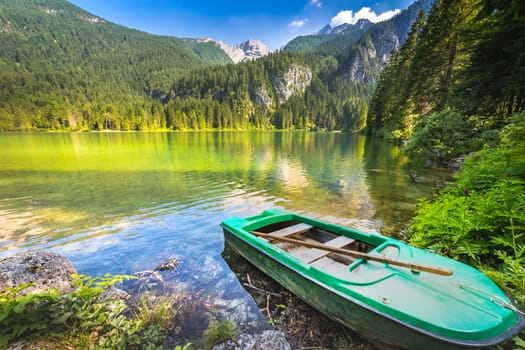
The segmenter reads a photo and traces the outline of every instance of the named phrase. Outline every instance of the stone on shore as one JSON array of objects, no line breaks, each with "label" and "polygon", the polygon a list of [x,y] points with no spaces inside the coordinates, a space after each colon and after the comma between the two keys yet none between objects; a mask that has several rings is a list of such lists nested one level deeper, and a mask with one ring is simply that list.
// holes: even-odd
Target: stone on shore
[{"label": "stone on shore", "polygon": [[5,291],[6,288],[15,287],[23,283],[33,283],[34,285],[23,290],[21,294],[35,293],[42,292],[49,288],[56,288],[60,294],[68,293],[74,290],[73,280],[72,275],[77,273],[71,262],[67,258],[55,253],[43,251],[25,251],[6,257],[0,259],[0,292]]},{"label": "stone on shore", "polygon": [[240,335],[237,341],[228,341],[213,347],[212,350],[250,350],[254,349],[265,350],[291,350],[291,346],[286,339],[284,333],[273,330],[267,330],[260,334],[244,334]]}]

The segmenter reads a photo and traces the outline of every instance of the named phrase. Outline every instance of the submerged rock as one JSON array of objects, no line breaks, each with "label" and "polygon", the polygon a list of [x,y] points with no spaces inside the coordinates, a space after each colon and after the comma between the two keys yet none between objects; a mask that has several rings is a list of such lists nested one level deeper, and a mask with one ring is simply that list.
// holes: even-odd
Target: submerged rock
[{"label": "submerged rock", "polygon": [[176,257],[174,257],[163,263],[157,266],[154,270],[156,271],[160,271],[171,270],[175,269],[179,266],[180,262],[178,258]]},{"label": "submerged rock", "polygon": [[24,251],[11,256],[0,259],[0,292],[4,291],[6,288],[15,287],[23,283],[33,283],[34,285],[23,290],[24,294],[44,291],[49,288],[55,288],[62,294],[70,292],[74,290],[73,280],[72,275],[77,273],[71,262],[65,257],[55,253],[43,251]]},{"label": "submerged rock", "polygon": [[130,288],[131,294],[139,294],[146,291],[152,291],[156,290],[160,292],[165,289],[164,284],[164,280],[162,276],[159,271],[149,270],[139,271],[134,274],[137,278],[132,284]]},{"label": "submerged rock", "polygon": [[108,288],[101,294],[98,297],[99,300],[116,299],[127,300],[132,296],[125,291],[121,289],[117,288],[113,286],[111,286]]},{"label": "submerged rock", "polygon": [[242,334],[237,341],[231,341],[231,340],[213,347],[212,350],[250,350],[254,349],[265,350],[291,350],[291,346],[286,339],[284,333],[272,330],[267,330],[260,334]]}]

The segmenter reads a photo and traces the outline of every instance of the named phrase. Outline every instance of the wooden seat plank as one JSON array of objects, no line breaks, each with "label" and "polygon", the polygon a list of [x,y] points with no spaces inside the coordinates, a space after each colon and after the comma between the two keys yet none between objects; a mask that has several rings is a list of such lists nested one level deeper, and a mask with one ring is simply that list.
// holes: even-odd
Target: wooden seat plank
[{"label": "wooden seat plank", "polygon": [[338,237],[324,243],[325,245],[338,248],[343,248],[343,247],[352,243],[356,240],[342,235],[338,236]]},{"label": "wooden seat plank", "polygon": [[313,228],[313,226],[304,223],[301,223],[291,226],[272,232],[268,233],[273,236],[284,237],[289,237],[289,236],[301,234]]},{"label": "wooden seat plank", "polygon": [[[342,248],[354,242],[355,242],[355,240],[351,238],[342,235],[338,236],[338,237],[324,243],[324,245],[336,248]],[[321,251],[316,255],[311,257],[311,258],[308,263],[310,264],[332,253],[328,251]]]}]

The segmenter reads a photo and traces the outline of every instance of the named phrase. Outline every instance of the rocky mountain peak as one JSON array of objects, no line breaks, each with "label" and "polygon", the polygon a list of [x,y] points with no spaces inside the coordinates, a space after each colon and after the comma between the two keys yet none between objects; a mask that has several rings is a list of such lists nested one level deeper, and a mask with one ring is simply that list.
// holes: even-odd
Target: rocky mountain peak
[{"label": "rocky mountain peak", "polygon": [[220,41],[216,43],[228,54],[234,63],[237,63],[245,61],[252,60],[268,55],[271,51],[265,44],[258,40],[250,39],[238,45],[230,46]]},{"label": "rocky mountain peak", "polygon": [[258,40],[247,40],[239,45],[240,48],[244,51],[245,55],[248,60],[259,58],[267,55],[271,52],[270,50],[265,44]]},{"label": "rocky mountain peak", "polygon": [[372,25],[373,23],[368,20],[363,18],[358,20],[355,24],[344,23],[335,27],[333,27],[329,24],[322,28],[317,34],[322,35],[335,34],[339,34],[344,33],[351,30],[357,30],[366,29]]}]

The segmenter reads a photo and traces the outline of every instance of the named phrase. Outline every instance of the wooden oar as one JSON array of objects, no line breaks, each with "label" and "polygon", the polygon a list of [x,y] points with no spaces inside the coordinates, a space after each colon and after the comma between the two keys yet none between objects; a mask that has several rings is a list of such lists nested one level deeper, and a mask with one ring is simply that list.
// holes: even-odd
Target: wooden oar
[{"label": "wooden oar", "polygon": [[300,245],[307,247],[315,248],[349,256],[365,259],[408,268],[415,270],[423,271],[440,275],[448,276],[453,274],[453,271],[443,268],[408,262],[378,255],[374,255],[366,253],[345,249],[327,246],[321,243],[308,242],[296,239],[274,236],[270,234],[253,231],[250,232],[256,236]]}]

